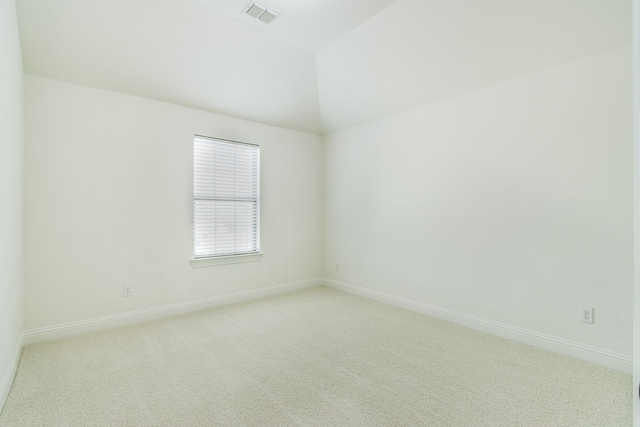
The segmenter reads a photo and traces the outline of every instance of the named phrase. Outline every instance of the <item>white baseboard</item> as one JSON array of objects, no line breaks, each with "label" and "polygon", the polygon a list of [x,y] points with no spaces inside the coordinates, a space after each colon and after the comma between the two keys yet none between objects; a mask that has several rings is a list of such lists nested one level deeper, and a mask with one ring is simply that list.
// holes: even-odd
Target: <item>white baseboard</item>
[{"label": "white baseboard", "polygon": [[346,283],[325,278],[323,283],[329,287],[349,293],[444,320],[514,341],[551,351],[627,373],[631,373],[633,368],[633,360],[631,356],[617,353],[552,336],[494,321],[462,313],[425,303]]},{"label": "white baseboard", "polygon": [[22,346],[30,344],[139,322],[151,320],[219,306],[242,302],[312,287],[322,285],[377,301],[448,321],[508,339],[555,352],[621,371],[631,373],[633,366],[632,357],[557,337],[494,321],[458,312],[418,301],[326,278],[316,278],[272,286],[151,308],[25,331],[23,341],[16,345],[14,369],[7,372],[0,383],[0,403],[4,403],[12,382]]},{"label": "white baseboard", "polygon": [[5,371],[0,379],[0,412],[1,412],[11,389],[17,370],[22,351],[24,338],[21,334],[13,349],[13,350],[10,362]]},{"label": "white baseboard", "polygon": [[115,327],[182,314],[209,308],[252,300],[312,287],[322,285],[323,279],[315,278],[254,289],[167,305],[85,320],[24,331],[24,344],[26,345]]}]

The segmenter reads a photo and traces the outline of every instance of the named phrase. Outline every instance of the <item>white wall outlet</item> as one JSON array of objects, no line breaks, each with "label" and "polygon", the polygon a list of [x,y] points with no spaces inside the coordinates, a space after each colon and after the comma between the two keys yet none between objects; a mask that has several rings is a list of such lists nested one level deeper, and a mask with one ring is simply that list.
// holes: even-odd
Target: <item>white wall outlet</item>
[{"label": "white wall outlet", "polygon": [[127,284],[123,285],[123,297],[128,297],[133,295],[133,291],[132,286],[131,284]]},{"label": "white wall outlet", "polygon": [[339,264],[336,264],[336,271],[340,271],[340,267]]},{"label": "white wall outlet", "polygon": [[579,317],[579,321],[592,324],[594,323],[594,309],[591,307],[586,307],[580,306]]}]

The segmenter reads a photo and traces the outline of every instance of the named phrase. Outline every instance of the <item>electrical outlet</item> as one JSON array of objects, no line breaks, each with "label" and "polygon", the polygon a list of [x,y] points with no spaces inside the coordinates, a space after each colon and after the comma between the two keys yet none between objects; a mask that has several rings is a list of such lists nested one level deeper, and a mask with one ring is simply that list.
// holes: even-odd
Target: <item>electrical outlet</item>
[{"label": "electrical outlet", "polygon": [[594,309],[591,307],[584,307],[580,306],[579,317],[579,321],[592,324],[594,323]]},{"label": "electrical outlet", "polygon": [[336,271],[340,271],[340,267],[339,264],[336,264]]},{"label": "electrical outlet", "polygon": [[132,285],[128,284],[124,284],[126,285],[123,285],[123,297],[128,297],[133,295],[132,291]]}]

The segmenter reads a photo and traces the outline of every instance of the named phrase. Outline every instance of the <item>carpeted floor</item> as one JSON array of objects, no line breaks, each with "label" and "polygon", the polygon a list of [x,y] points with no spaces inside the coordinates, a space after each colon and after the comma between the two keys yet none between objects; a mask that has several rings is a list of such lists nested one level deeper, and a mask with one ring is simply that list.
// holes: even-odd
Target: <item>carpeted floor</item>
[{"label": "carpeted floor", "polygon": [[423,426],[630,426],[632,422],[632,376],[384,305],[321,287],[276,297],[24,347],[16,380],[0,418],[1,426]]}]

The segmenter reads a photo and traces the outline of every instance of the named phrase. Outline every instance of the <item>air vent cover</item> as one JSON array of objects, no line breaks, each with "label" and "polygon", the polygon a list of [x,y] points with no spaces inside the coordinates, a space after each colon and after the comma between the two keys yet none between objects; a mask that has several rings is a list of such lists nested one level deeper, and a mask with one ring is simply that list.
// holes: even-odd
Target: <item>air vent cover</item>
[{"label": "air vent cover", "polygon": [[266,7],[262,7],[261,5],[253,3],[249,7],[246,11],[245,13],[255,18],[259,19],[262,14],[267,11]]},{"label": "air vent cover", "polygon": [[268,24],[274,20],[279,14],[278,12],[262,4],[258,3],[252,2],[245,8],[244,13],[263,22]]},{"label": "air vent cover", "polygon": [[278,15],[274,14],[271,10],[266,10],[265,12],[258,17],[258,19],[268,24],[269,23],[273,21],[277,16]]}]

